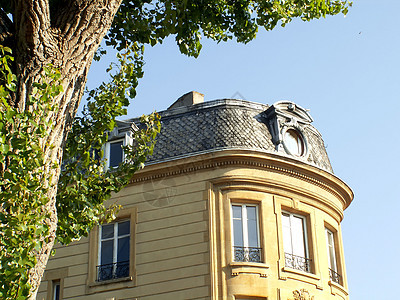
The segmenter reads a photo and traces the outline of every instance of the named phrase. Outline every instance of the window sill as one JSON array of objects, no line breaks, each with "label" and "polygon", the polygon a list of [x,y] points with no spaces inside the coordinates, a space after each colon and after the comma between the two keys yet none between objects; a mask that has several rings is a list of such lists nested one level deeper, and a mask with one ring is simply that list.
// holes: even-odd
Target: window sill
[{"label": "window sill", "polygon": [[91,282],[87,283],[86,288],[86,294],[91,294],[119,289],[127,288],[136,286],[135,285],[135,283],[134,276],[128,276],[130,277],[125,277],[121,278],[106,280],[98,282],[98,281]]},{"label": "window sill", "polygon": [[333,295],[338,294],[337,291],[339,291],[346,296],[348,296],[348,293],[346,289],[341,285],[337,283],[330,280],[328,283],[331,288],[331,292]]},{"label": "window sill", "polygon": [[133,280],[133,277],[131,276],[127,277],[125,277],[113,279],[100,281],[96,281],[89,284],[89,287],[99,286],[104,285],[118,283],[120,282],[131,281]]},{"label": "window sill", "polygon": [[287,267],[283,267],[283,271],[286,272],[295,274],[308,277],[314,279],[319,280],[320,278],[316,275],[315,274],[302,271],[295,269],[294,269]]},{"label": "window sill", "polygon": [[240,274],[257,274],[261,277],[267,277],[268,274],[267,274],[269,267],[268,265],[264,263],[252,262],[232,262],[228,265],[231,267],[231,275],[233,276],[237,276]]}]

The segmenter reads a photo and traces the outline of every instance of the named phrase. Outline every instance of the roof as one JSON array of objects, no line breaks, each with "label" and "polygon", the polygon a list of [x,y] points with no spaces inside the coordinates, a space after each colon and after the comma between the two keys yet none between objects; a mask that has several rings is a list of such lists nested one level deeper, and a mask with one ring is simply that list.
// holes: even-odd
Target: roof
[{"label": "roof", "polygon": [[[307,147],[305,155],[299,157],[288,154],[280,144],[282,138],[273,138],[274,133],[271,134],[271,109],[275,107],[243,100],[229,99],[222,99],[195,104],[173,105],[168,109],[159,113],[161,117],[161,132],[157,137],[156,145],[152,156],[148,158],[147,164],[152,164],[200,154],[232,149],[249,150],[277,154],[304,162],[329,172],[333,172],[324,144],[321,134],[310,124],[312,120],[307,111],[298,106],[296,107],[304,116],[308,115],[307,120],[295,119],[293,124],[299,129]],[[278,118],[284,118],[283,105],[288,106],[290,111],[294,111],[290,105],[296,105],[288,101],[275,104]],[[277,126],[288,126],[279,121]],[[136,118],[130,121],[138,122]]]}]

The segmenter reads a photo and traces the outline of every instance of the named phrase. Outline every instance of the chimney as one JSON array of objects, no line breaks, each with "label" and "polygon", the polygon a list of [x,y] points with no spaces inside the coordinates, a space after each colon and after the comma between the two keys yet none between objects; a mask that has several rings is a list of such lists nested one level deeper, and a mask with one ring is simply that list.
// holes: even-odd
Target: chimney
[{"label": "chimney", "polygon": [[195,91],[192,91],[185,94],[176,100],[168,109],[172,109],[180,107],[189,106],[200,103],[203,103],[204,101],[204,94],[199,93]]}]

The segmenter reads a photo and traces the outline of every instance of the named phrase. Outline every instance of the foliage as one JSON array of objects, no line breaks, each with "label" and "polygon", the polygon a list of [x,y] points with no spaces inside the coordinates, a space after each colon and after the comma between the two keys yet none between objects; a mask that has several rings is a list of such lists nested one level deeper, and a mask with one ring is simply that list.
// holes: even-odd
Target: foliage
[{"label": "foliage", "polygon": [[126,161],[116,169],[105,170],[103,145],[108,141],[108,133],[114,130],[116,117],[126,115],[126,108],[129,103],[128,95],[134,98],[137,79],[143,76],[142,68],[143,64],[142,48],[140,49],[134,45],[131,49],[127,49],[123,54],[117,54],[120,64],[118,72],[112,76],[112,81],[107,84],[103,83],[98,89],[89,92],[90,97],[81,117],[76,118],[69,136],[64,153],[64,163],[59,182],[57,201],[58,224],[57,233],[57,240],[65,244],[88,234],[90,229],[101,221],[112,219],[117,206],[105,207],[104,201],[127,184],[133,173],[143,167],[147,155],[152,155],[156,135],[160,130],[159,116],[155,113],[141,118],[142,128],[131,132],[135,143],[124,148]]},{"label": "foliage", "polygon": [[[53,97],[62,91],[59,72],[50,67],[44,69],[43,79],[41,83],[35,83],[28,107],[21,111],[9,105],[10,92],[15,89],[16,79],[9,66],[12,60],[11,49],[0,46],[1,55],[0,64],[1,79],[0,92],[0,161],[2,165],[0,183],[0,299],[24,299],[29,295],[28,270],[36,264],[35,252],[46,242],[49,226],[47,222],[49,215],[45,213],[44,207],[49,200],[46,195],[51,181],[50,175],[44,162],[45,149],[52,146],[42,144],[48,132],[53,129],[53,124],[47,122],[48,115],[57,108],[49,105]],[[81,117],[76,118],[65,147],[62,173],[58,182],[57,205],[58,222],[57,229],[57,240],[65,244],[88,234],[91,228],[102,221],[111,220],[118,206],[106,207],[103,202],[109,198],[112,192],[118,192],[128,181],[135,171],[143,167],[146,156],[152,153],[156,135],[160,130],[159,116],[155,113],[141,118],[142,126],[131,134],[135,143],[124,148],[124,152],[127,160],[116,169],[105,170],[102,155],[98,159],[95,153],[103,154],[102,148],[107,141],[108,133],[114,129],[117,117],[126,114],[126,107],[129,103],[128,96],[134,97],[138,78],[142,77],[143,58],[140,49],[133,47],[118,56],[120,64],[110,83],[103,83],[98,89],[91,91],[89,101]]]},{"label": "foliage", "polygon": [[44,145],[42,141],[53,126],[47,119],[48,115],[56,108],[50,106],[51,98],[63,91],[59,81],[60,74],[51,67],[44,68],[43,81],[35,84],[26,108],[22,110],[9,105],[10,92],[15,90],[16,84],[16,77],[11,71],[9,64],[12,60],[11,49],[0,46],[0,70],[1,74],[0,97],[0,160],[1,164],[0,191],[0,299],[25,299],[29,292],[28,271],[36,262],[35,256],[31,254],[40,249],[45,241],[49,227],[45,221],[48,215],[44,213],[44,208],[48,201],[46,194],[50,180],[50,173],[45,169],[53,166],[46,166],[43,162],[44,150],[51,145]]},{"label": "foliage", "polygon": [[347,14],[348,8],[352,3],[345,0],[287,0],[283,1],[273,0],[238,0],[232,1],[210,0],[187,0],[181,1],[159,0],[155,1],[149,0],[124,0],[115,18],[111,29],[106,38],[107,43],[121,50],[127,41],[154,45],[162,42],[164,38],[170,35],[175,35],[175,39],[182,53],[197,57],[201,49],[201,35],[219,42],[235,38],[240,42],[247,43],[255,38],[259,27],[263,27],[267,30],[273,30],[278,23],[284,26],[294,18],[300,18],[305,21],[340,13]]}]

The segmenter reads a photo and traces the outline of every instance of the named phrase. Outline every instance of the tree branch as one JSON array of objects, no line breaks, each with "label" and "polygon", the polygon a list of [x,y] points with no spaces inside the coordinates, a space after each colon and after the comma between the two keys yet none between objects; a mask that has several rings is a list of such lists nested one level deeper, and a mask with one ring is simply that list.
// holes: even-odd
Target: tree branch
[{"label": "tree branch", "polygon": [[60,51],[65,59],[63,68],[71,71],[77,75],[71,83],[74,85],[73,90],[73,95],[71,95],[67,116],[67,128],[69,127],[72,120],[76,113],[86,80],[87,73],[91,64],[94,54],[103,38],[111,26],[115,14],[123,0],[68,0],[64,1],[60,0],[50,7],[51,15],[51,24],[53,29],[57,31],[59,43]]},{"label": "tree branch", "polygon": [[83,39],[86,44],[95,42],[98,45],[101,40],[112,24],[115,14],[123,0],[70,0],[70,1],[57,2],[55,7],[50,8],[52,13],[51,22],[53,27],[57,29],[60,35],[60,39],[66,43],[64,46],[68,48],[73,47],[77,44],[81,44]]},{"label": "tree branch", "polygon": [[15,28],[16,47],[20,53],[17,53],[18,56],[25,54],[25,57],[32,57],[33,55],[37,56],[37,55],[41,56],[45,54],[46,47],[42,44],[48,42],[51,35],[50,18],[49,4],[47,0],[14,0],[13,13]]}]

